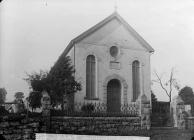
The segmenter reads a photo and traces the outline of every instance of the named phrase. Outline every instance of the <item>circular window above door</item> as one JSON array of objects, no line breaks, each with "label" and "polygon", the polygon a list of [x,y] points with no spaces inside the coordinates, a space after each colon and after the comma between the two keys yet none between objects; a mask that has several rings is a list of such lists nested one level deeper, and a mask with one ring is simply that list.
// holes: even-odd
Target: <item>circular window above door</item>
[{"label": "circular window above door", "polygon": [[112,57],[116,57],[118,54],[119,51],[118,48],[119,47],[113,46],[110,48],[110,54]]}]

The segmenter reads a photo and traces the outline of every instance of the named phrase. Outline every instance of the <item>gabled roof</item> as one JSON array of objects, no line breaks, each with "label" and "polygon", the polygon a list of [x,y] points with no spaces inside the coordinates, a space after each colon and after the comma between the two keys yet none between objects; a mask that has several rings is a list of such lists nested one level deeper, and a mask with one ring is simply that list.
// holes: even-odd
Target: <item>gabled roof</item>
[{"label": "gabled roof", "polygon": [[115,12],[97,24],[81,34],[75,38],[71,40],[67,47],[65,49],[62,55],[67,55],[67,54],[71,49],[74,45],[76,43],[77,43],[92,33],[100,28],[107,23],[113,19],[118,19],[129,32],[140,42],[143,46],[144,47],[150,52],[154,52],[154,49],[139,35],[125,20],[116,12]]}]

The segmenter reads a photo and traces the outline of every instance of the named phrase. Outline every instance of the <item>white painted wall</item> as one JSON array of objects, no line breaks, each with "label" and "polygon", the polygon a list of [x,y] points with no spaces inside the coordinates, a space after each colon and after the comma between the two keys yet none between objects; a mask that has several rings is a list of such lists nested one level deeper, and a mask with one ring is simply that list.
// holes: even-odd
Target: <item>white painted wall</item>
[{"label": "white painted wall", "polygon": [[[115,19],[105,25],[75,45],[75,66],[76,72],[75,76],[77,81],[81,82],[82,86],[82,90],[75,94],[75,102],[104,102],[103,100],[104,94],[103,83],[108,76],[115,74],[117,74],[126,80],[127,84],[128,84],[127,97],[128,102],[131,102],[133,90],[132,89],[132,62],[137,59],[141,63],[142,75],[141,79],[142,85],[142,91],[149,99],[151,98],[150,89],[150,53],[133,37],[118,20]],[[100,100],[90,101],[83,98],[86,96],[86,85],[85,87],[86,79],[86,57],[91,54],[96,55],[97,63],[97,93]],[[120,70],[110,69],[109,65],[110,61],[114,60],[109,53],[110,46],[117,46],[120,52],[115,61],[120,62],[121,66]],[[74,52],[73,47],[68,55],[73,59]],[[123,91],[121,97],[121,103],[123,103]]]},{"label": "white painted wall", "polygon": [[54,140],[52,139],[61,140],[79,140],[77,139],[82,140],[150,140],[150,138],[149,137],[131,136],[104,136],[88,135],[80,135],[64,134],[52,134],[40,133],[36,133],[36,140]]}]

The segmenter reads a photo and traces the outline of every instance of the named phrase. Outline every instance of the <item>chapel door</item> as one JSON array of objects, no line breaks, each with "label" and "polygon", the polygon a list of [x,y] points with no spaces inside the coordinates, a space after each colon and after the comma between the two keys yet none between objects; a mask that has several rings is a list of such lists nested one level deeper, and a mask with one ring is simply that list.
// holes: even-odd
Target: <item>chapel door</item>
[{"label": "chapel door", "polygon": [[111,113],[111,112],[115,113],[113,112],[120,112],[121,104],[121,85],[119,81],[120,80],[114,79],[112,81],[111,79],[108,83],[107,88],[107,112]]}]

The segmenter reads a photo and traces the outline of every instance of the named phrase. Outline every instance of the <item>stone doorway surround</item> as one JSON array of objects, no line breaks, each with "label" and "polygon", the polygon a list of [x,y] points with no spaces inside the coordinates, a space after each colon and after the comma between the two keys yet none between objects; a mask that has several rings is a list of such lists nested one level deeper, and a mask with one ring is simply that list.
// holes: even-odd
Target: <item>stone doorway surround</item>
[{"label": "stone doorway surround", "polygon": [[128,85],[125,79],[119,75],[117,74],[113,74],[111,75],[106,77],[106,78],[103,83],[103,93],[104,91],[103,96],[103,102],[106,106],[107,104],[107,85],[110,80],[115,79],[119,80],[121,85],[121,104],[127,104],[128,102],[127,97],[127,93]]}]

